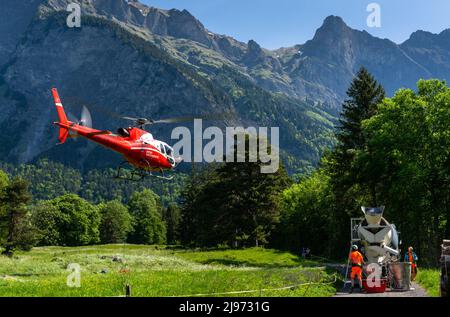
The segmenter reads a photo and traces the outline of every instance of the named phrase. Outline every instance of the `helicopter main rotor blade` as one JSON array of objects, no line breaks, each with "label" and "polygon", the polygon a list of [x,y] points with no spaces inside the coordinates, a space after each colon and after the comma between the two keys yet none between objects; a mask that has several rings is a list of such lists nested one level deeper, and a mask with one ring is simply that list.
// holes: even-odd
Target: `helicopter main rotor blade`
[{"label": "helicopter main rotor blade", "polygon": [[178,117],[163,119],[153,121],[152,124],[165,123],[177,123],[194,121],[196,119],[200,119],[202,118],[192,116],[189,116],[185,117]]},{"label": "helicopter main rotor blade", "polygon": [[134,121],[140,120],[138,118],[128,117],[121,117],[121,119],[129,120]]},{"label": "helicopter main rotor blade", "polygon": [[220,121],[225,119],[225,117],[223,114],[219,115],[214,115],[208,114],[210,115],[205,115],[187,116],[168,118],[165,119],[155,120],[149,123],[155,124],[162,123],[175,123],[188,122],[192,122],[197,119],[205,120]]},{"label": "helicopter main rotor blade", "polygon": [[227,120],[230,116],[230,114],[223,113],[196,115],[185,116],[170,118],[154,120],[150,118],[139,118],[121,115],[110,108],[101,105],[96,103],[89,103],[77,97],[67,97],[68,102],[72,102],[78,105],[88,105],[92,109],[101,113],[111,118],[133,121],[136,126],[142,126],[154,124],[166,124],[186,122],[192,122],[196,119],[199,119],[213,121],[222,121]]}]

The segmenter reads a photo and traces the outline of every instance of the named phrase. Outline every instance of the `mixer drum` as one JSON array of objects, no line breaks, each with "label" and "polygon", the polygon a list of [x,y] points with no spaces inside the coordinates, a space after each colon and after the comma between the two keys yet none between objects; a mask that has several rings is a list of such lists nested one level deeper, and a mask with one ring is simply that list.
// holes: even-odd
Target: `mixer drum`
[{"label": "mixer drum", "polygon": [[362,211],[364,212],[365,218],[359,225],[357,228],[357,234],[364,249],[363,251],[369,263],[373,263],[384,264],[390,261],[396,260],[396,258],[399,254],[398,247],[399,244],[397,231],[394,225],[390,224],[384,217],[383,219],[384,206],[374,208],[372,207],[361,207]]}]

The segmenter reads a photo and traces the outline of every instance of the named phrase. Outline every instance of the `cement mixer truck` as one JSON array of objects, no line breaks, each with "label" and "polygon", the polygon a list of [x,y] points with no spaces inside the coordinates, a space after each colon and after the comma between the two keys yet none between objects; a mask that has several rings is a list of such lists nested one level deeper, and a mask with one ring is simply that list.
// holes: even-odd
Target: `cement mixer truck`
[{"label": "cement mixer truck", "polygon": [[404,263],[400,262],[400,245],[399,234],[394,224],[389,223],[383,216],[385,207],[360,207],[365,218],[351,218],[351,245],[357,244],[365,258],[366,264],[363,269],[363,286],[367,292],[384,292],[388,288],[392,290],[406,291],[410,289],[410,263]]}]

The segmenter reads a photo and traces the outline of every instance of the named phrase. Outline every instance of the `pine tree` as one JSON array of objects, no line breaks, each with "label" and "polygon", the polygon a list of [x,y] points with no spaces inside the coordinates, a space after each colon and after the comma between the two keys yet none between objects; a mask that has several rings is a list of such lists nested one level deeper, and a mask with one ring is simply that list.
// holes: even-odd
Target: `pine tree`
[{"label": "pine tree", "polygon": [[8,229],[6,218],[7,220],[7,210],[5,205],[3,201],[6,193],[6,189],[8,186],[9,182],[9,178],[7,174],[2,170],[0,170],[0,245],[3,245],[5,239],[7,235],[7,227]]},{"label": "pine tree", "polygon": [[183,228],[190,229],[190,241],[198,245],[207,246],[216,246],[220,244],[226,244],[230,246],[260,246],[268,243],[269,237],[280,217],[279,194],[290,184],[290,180],[282,165],[275,173],[262,174],[261,169],[263,163],[259,160],[249,163],[249,140],[248,135],[245,140],[245,162],[236,162],[236,156],[234,162],[228,162],[217,167],[213,172],[207,170],[206,177],[200,177],[205,182],[191,186],[189,191],[185,192],[182,206]]},{"label": "pine tree", "polygon": [[181,216],[180,213],[180,209],[178,205],[174,203],[171,203],[164,211],[164,221],[166,222],[167,230],[167,243],[170,244],[174,244],[178,243],[179,233],[179,228]]},{"label": "pine tree", "polygon": [[352,197],[346,197],[351,187],[356,183],[363,182],[362,186],[367,186],[371,199],[370,203],[375,207],[378,203],[375,182],[358,173],[358,168],[353,165],[356,151],[363,150],[367,147],[366,138],[363,133],[362,124],[364,120],[368,119],[377,113],[377,105],[382,102],[385,96],[385,92],[383,88],[363,66],[353,80],[347,92],[349,98],[344,102],[340,120],[340,125],[336,134],[338,144],[332,153],[329,162],[336,195],[343,199],[343,203],[348,205],[353,200]]},{"label": "pine tree", "polygon": [[[348,230],[350,217],[359,216],[361,204],[370,204],[374,206],[378,205],[376,186],[376,180],[367,175],[363,175],[360,168],[355,164],[357,153],[363,151],[367,146],[367,141],[363,131],[362,122],[376,114],[379,103],[384,99],[385,93],[383,88],[365,68],[361,68],[353,80],[347,92],[348,98],[343,104],[336,136],[338,143],[334,149],[323,157],[321,163],[330,179],[331,190],[334,202],[330,207],[330,227],[334,228],[330,234],[330,241],[346,241],[349,235]],[[334,248],[331,255],[336,256],[341,256],[340,251]]]},{"label": "pine tree", "polygon": [[345,100],[341,114],[339,130],[336,135],[339,142],[338,150],[343,151],[348,151],[354,149],[362,149],[365,145],[365,138],[362,132],[361,122],[376,114],[377,110],[377,105],[385,98],[385,92],[383,88],[363,66],[358,72],[356,76],[353,80],[347,92],[349,99]]},{"label": "pine tree", "polygon": [[6,188],[1,198],[1,205],[3,205],[6,211],[4,218],[7,230],[7,235],[6,240],[3,246],[4,248],[2,254],[10,256],[13,254],[14,249],[19,248],[27,249],[29,246],[25,245],[33,239],[28,239],[27,232],[22,229],[27,224],[26,220],[27,212],[27,205],[31,200],[31,195],[28,191],[28,184],[25,180],[18,178],[12,180],[10,184]]},{"label": "pine tree", "polygon": [[198,223],[201,218],[202,212],[199,207],[206,207],[202,200],[204,189],[212,184],[216,181],[217,176],[213,165],[208,165],[202,168],[201,172],[199,172],[193,163],[192,175],[182,191],[180,204],[181,210],[179,229],[179,238],[183,245],[192,246],[199,243],[200,239],[200,232],[203,226]]}]

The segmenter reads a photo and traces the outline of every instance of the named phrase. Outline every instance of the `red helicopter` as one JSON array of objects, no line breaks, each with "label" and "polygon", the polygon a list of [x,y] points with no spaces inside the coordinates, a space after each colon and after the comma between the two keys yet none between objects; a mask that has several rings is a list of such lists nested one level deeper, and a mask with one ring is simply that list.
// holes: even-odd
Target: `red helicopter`
[{"label": "red helicopter", "polygon": [[[170,180],[174,178],[165,176],[164,171],[172,170],[183,160],[179,157],[175,158],[173,148],[164,142],[154,139],[152,134],[144,130],[145,125],[160,123],[173,123],[187,120],[178,119],[152,120],[151,119],[123,117],[125,119],[134,121],[135,127],[119,128],[116,134],[106,130],[96,130],[91,127],[92,122],[90,114],[86,107],[83,106],[81,120],[77,122],[68,120],[59,96],[57,89],[53,87],[52,92],[57,112],[60,121],[53,123],[59,127],[59,141],[61,145],[69,138],[77,137],[81,136],[93,141],[122,154],[125,160],[118,168],[116,177],[131,180],[139,180],[148,176],[152,176],[163,179]],[[124,168],[126,164],[132,167],[128,174]]]}]

